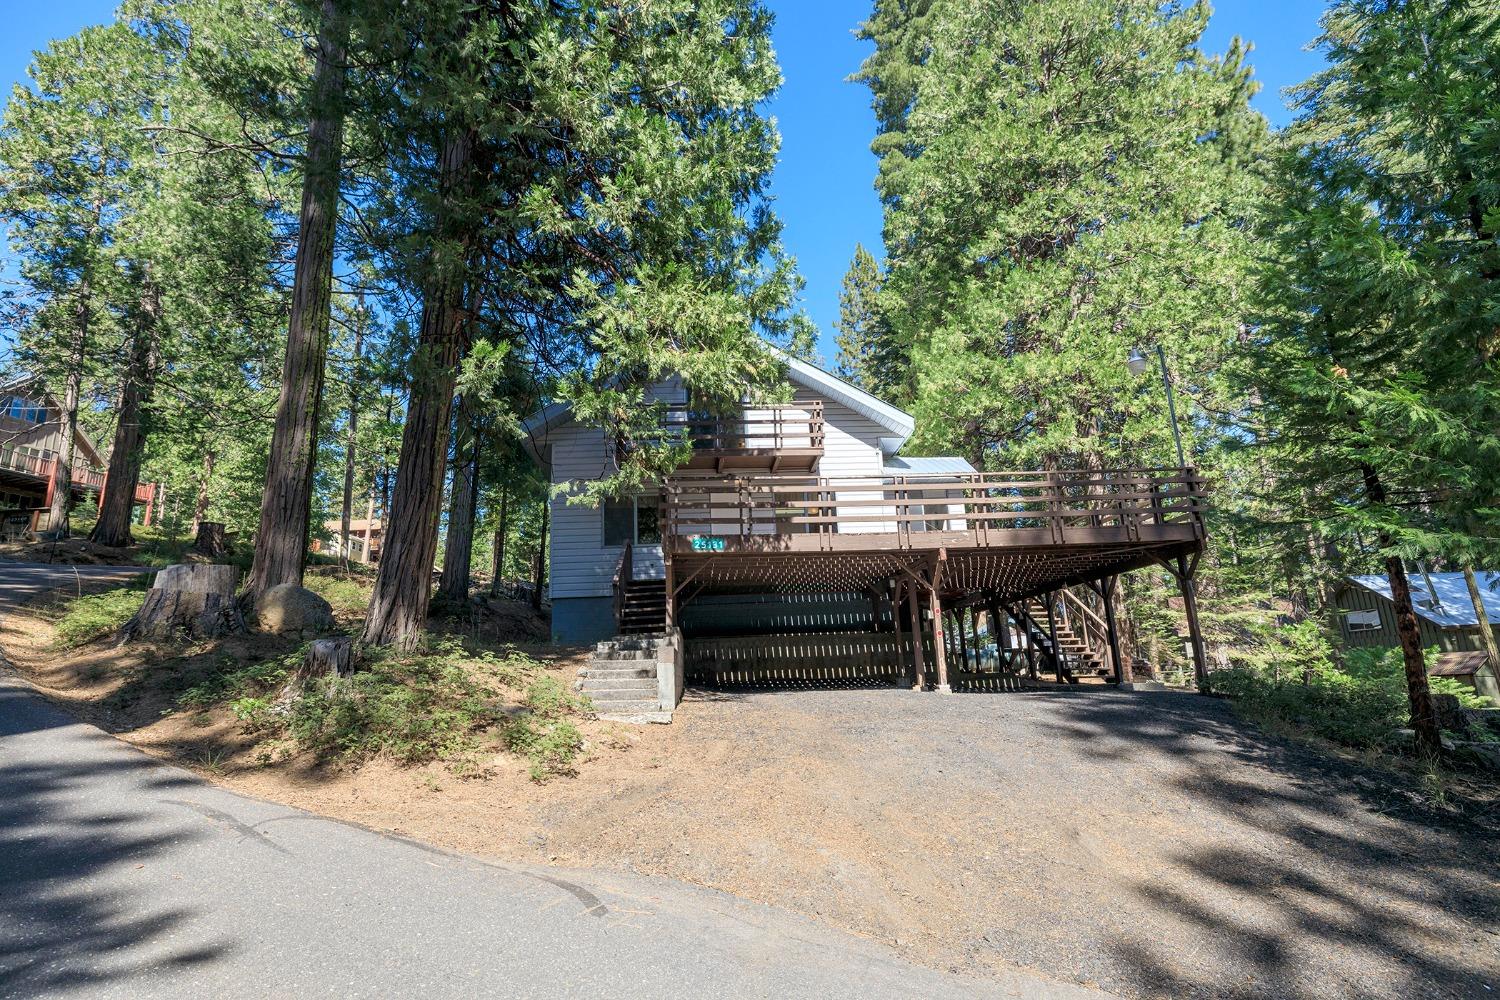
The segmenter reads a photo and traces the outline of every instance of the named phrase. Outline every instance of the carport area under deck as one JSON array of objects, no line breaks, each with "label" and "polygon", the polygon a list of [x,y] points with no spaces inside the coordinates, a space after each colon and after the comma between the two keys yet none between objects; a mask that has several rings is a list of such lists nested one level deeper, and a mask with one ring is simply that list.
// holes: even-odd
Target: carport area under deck
[{"label": "carport area under deck", "polygon": [[[1114,681],[1131,682],[1130,664],[1120,654],[1113,604],[1118,576],[1151,565],[1164,565],[1181,585],[1196,669],[1205,670],[1192,577],[1204,543],[1203,482],[1192,469],[1048,473],[977,473],[834,480],[805,477],[676,477],[664,486],[664,542],[669,626],[694,601],[709,595],[851,593],[869,594],[875,622],[892,631],[913,686],[950,690],[948,629],[957,629],[959,646],[978,648],[978,611],[988,612],[990,624],[1010,618],[1031,631],[1056,664],[1059,639],[1053,609],[1065,610],[1066,589],[1086,584],[1097,597],[1098,614],[1079,605],[1078,615],[1092,618]],[[1033,677],[1037,654],[1027,648]]]}]

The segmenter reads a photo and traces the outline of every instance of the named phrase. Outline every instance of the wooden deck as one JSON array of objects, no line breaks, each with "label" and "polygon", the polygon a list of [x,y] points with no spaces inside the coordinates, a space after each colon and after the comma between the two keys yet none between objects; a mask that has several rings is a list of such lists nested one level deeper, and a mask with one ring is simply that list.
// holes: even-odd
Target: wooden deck
[{"label": "wooden deck", "polygon": [[663,437],[688,443],[693,450],[685,469],[718,474],[743,472],[786,473],[807,473],[816,467],[824,452],[825,427],[822,401],[818,400],[794,405],[751,405],[732,417],[707,416],[685,407],[670,407],[663,423]]},{"label": "wooden deck", "polygon": [[681,474],[664,484],[663,541],[675,589],[692,583],[695,593],[731,590],[790,592],[836,588],[861,592],[914,571],[932,579],[934,566],[941,563],[939,590],[945,597],[983,591],[1020,599],[1201,551],[1204,538],[1204,482],[1192,469],[937,474],[849,479],[785,476],[728,477]]}]

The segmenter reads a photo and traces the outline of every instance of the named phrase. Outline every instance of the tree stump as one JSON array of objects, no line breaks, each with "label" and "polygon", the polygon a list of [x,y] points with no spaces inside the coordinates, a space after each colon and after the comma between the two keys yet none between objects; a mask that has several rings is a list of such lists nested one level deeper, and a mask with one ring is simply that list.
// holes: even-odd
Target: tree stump
[{"label": "tree stump", "polygon": [[310,644],[304,661],[299,672],[303,678],[329,675],[343,677],[353,674],[356,660],[354,643],[351,638],[318,639]]},{"label": "tree stump", "polygon": [[227,554],[228,548],[225,523],[202,521],[198,526],[192,551],[213,558],[220,558]]},{"label": "tree stump", "polygon": [[117,639],[121,643],[142,639],[206,639],[245,631],[246,627],[235,593],[239,573],[233,566],[177,564],[160,570],[140,610],[122,628]]}]

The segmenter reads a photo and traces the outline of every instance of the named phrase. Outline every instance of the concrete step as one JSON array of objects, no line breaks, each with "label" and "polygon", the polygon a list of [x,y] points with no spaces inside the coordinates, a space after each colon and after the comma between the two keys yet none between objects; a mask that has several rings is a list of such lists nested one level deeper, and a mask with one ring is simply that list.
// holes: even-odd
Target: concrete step
[{"label": "concrete step", "polygon": [[591,700],[595,708],[596,713],[601,716],[653,712],[659,711],[659,703],[655,698],[649,699],[603,699],[591,696]]},{"label": "concrete step", "polygon": [[596,685],[585,682],[583,692],[596,702],[619,700],[646,699],[656,700],[658,690],[656,678],[655,679],[616,680]]},{"label": "concrete step", "polygon": [[640,665],[640,661],[602,661],[596,660],[583,672],[583,676],[590,679],[613,678],[654,678],[658,676],[655,663]]},{"label": "concrete step", "polygon": [[633,666],[643,663],[656,663],[657,653],[653,650],[630,650],[596,651],[590,660],[594,663],[604,665]]},{"label": "concrete step", "polygon": [[611,654],[619,652],[638,652],[657,649],[664,641],[660,637],[650,636],[627,637],[623,636],[597,643],[595,649],[599,654]]},{"label": "concrete step", "polygon": [[630,724],[670,724],[672,720],[672,713],[653,709],[652,710],[625,712],[603,712],[597,713],[599,719],[605,721]]}]

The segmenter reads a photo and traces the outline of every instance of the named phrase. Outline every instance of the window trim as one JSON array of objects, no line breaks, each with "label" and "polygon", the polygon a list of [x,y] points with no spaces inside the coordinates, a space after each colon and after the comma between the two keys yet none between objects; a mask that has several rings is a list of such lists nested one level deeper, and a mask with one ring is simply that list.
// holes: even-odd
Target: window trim
[{"label": "window trim", "polygon": [[[659,504],[654,496],[647,494],[638,494],[628,498],[607,498],[600,506],[600,539],[602,548],[623,548],[625,542],[609,542],[607,527],[607,512],[609,504],[630,501],[631,525],[629,543],[633,545],[661,545],[662,541],[660,533]],[[657,540],[644,543],[640,537],[640,512],[643,501],[650,501],[647,506],[658,507],[658,525]]]}]

